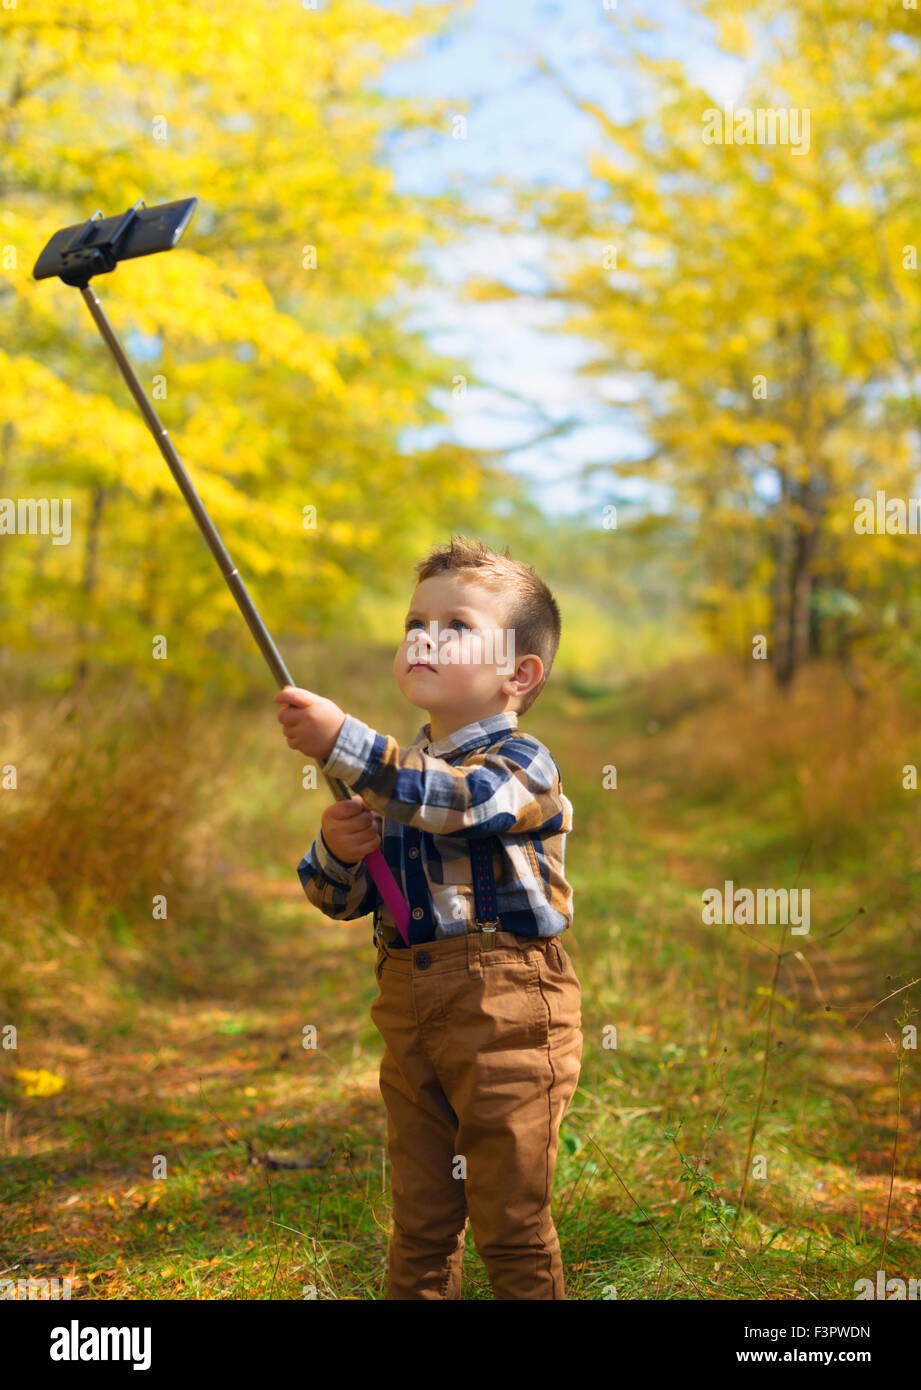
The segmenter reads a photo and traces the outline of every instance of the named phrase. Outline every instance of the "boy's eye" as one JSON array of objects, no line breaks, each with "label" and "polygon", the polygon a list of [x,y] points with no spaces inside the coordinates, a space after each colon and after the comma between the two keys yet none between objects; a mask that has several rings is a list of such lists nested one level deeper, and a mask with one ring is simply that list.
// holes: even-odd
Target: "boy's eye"
[{"label": "boy's eye", "polygon": [[[406,625],[406,630],[407,632],[414,627],[423,625],[420,619],[408,619]],[[464,628],[468,628],[469,626],[464,620],[456,619],[451,622],[450,626],[454,626],[458,624]]]}]

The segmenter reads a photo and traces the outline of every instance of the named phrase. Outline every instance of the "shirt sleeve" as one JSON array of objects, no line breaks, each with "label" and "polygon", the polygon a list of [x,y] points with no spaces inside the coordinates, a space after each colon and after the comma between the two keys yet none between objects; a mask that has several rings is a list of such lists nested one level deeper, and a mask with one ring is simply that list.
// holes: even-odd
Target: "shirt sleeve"
[{"label": "shirt sleeve", "polygon": [[[374,910],[379,901],[379,893],[365,866],[364,860],[349,866],[333,855],[327,846],[321,831],[297,867],[298,876],[308,900],[326,916],[335,919],[351,920],[366,915]],[[375,827],[380,835],[380,817],[376,817],[372,811]]]},{"label": "shirt sleeve", "polygon": [[470,755],[462,765],[455,765],[411,746],[402,750],[393,738],[380,734],[353,716],[347,715],[329,758],[322,766],[324,773],[347,782],[371,808],[392,819],[434,834],[467,838],[517,833],[535,833],[565,828],[566,805],[557,768],[548,751],[538,741],[516,733],[507,738],[498,749]]}]

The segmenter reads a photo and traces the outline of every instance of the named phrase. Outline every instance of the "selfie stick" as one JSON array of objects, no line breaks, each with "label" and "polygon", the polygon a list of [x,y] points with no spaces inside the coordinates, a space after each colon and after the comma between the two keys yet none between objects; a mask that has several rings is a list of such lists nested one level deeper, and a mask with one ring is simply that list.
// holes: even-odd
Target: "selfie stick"
[{"label": "selfie stick", "polygon": [[[103,219],[99,210],[87,222],[55,233],[36,263],[33,273],[36,280],[55,275],[80,291],[186,501],[253,636],[280,688],[296,685],[209,516],[166,431],[144,391],[89,281],[94,275],[114,271],[117,261],[173,248],[194,213],[197,197],[147,209],[141,199],[120,218]],[[366,855],[364,862],[407,946],[410,914],[408,906],[379,848]],[[353,793],[345,782],[323,774],[336,800],[349,799]]]}]

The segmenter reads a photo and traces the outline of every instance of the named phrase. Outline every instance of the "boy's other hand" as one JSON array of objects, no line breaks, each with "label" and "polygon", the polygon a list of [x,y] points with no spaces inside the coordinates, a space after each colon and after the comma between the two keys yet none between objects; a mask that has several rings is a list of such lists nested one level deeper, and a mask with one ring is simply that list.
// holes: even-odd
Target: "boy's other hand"
[{"label": "boy's other hand", "polygon": [[381,847],[381,838],[375,829],[371,813],[360,796],[356,795],[349,799],[334,802],[323,811],[321,818],[322,836],[328,848],[338,858],[350,866]]},{"label": "boy's other hand", "polygon": [[345,719],[345,712],[332,701],[302,688],[286,686],[273,697],[282,705],[277,718],[283,726],[286,739],[291,748],[324,762],[329,758]]}]

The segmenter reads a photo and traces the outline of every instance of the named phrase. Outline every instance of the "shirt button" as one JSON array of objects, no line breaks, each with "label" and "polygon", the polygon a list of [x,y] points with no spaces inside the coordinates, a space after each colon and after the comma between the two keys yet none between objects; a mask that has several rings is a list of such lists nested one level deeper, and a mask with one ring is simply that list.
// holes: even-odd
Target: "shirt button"
[{"label": "shirt button", "polygon": [[414,962],[416,968],[422,970],[429,968],[431,964],[431,957],[428,953],[420,952],[415,955]]},{"label": "shirt button", "polygon": [[417,908],[412,911],[412,916],[416,921],[422,918],[424,914],[422,908]]},{"label": "shirt button", "polygon": [[409,857],[414,859],[419,857],[419,852],[418,848],[412,848],[409,852]]}]

